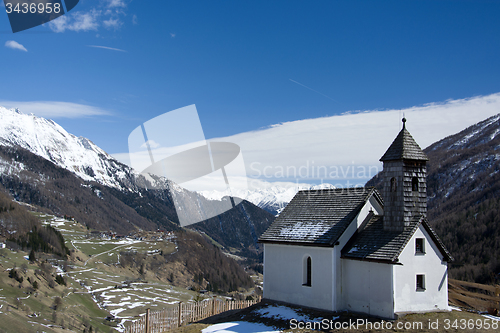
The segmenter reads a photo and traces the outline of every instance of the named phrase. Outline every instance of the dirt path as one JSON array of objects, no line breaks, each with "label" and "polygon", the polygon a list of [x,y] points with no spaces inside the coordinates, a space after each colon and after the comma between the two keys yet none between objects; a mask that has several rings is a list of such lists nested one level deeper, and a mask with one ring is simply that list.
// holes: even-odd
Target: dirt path
[{"label": "dirt path", "polygon": [[126,246],[130,246],[132,244],[137,244],[142,242],[137,242],[139,243],[135,243],[125,244],[121,245],[114,248],[95,255],[94,255],[85,261],[84,266],[86,266],[89,261],[96,258],[97,257],[103,254],[108,253],[112,251],[114,251],[119,248]]}]

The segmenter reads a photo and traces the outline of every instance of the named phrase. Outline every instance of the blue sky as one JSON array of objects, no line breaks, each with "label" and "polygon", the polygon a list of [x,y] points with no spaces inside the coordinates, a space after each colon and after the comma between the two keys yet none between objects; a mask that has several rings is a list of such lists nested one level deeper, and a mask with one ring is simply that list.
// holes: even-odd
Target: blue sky
[{"label": "blue sky", "polygon": [[[0,105],[8,106],[21,105],[21,111],[40,110],[34,113],[54,119],[72,134],[89,138],[109,153],[127,152],[127,138],[131,131],[142,123],[165,112],[196,103],[206,138],[227,137],[285,122],[336,115],[351,111],[368,110],[400,110],[431,103],[500,93],[500,1],[399,1],[180,1],[82,0],[70,13],[43,26],[12,34],[6,14],[0,14],[1,78]],[[54,110],[41,109],[42,104]]]}]

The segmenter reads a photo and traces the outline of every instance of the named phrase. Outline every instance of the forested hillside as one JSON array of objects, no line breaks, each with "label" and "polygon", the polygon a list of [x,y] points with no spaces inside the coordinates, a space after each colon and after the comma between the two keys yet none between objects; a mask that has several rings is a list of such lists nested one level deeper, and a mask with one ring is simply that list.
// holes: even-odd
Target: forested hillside
[{"label": "forested hillside", "polygon": [[152,229],[156,227],[155,223],[141,216],[133,209],[115,197],[109,188],[95,182],[86,182],[76,176],[72,173],[43,158],[36,155],[22,148],[0,146],[0,183],[10,194],[16,200],[46,209],[57,215],[71,215],[81,223],[93,229],[100,230],[113,230],[120,233],[127,233],[137,227],[147,229]]},{"label": "forested hillside", "polygon": [[65,244],[64,239],[59,231],[50,226],[42,226],[38,219],[23,206],[12,200],[7,194],[2,192],[3,189],[0,184],[0,237],[6,240],[10,248],[18,248],[29,251],[33,250],[33,254],[37,252],[53,253],[63,258],[70,253]]},{"label": "forested hillside", "polygon": [[254,284],[249,276],[235,260],[226,256],[218,247],[208,242],[204,237],[199,234],[189,230],[180,230],[175,233],[176,237],[177,251],[171,254],[165,254],[149,261],[146,256],[136,258],[139,254],[132,255],[128,258],[126,253],[122,253],[121,260],[122,265],[140,265],[143,263],[147,263],[146,269],[154,272],[163,279],[167,279],[176,286],[191,286],[201,289],[206,289],[210,291],[226,293],[236,291],[240,288],[251,288]]}]

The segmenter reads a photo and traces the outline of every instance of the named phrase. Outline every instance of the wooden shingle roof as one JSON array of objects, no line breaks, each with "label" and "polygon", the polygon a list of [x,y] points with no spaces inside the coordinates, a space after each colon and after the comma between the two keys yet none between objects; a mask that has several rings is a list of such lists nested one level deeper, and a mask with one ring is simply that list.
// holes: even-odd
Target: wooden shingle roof
[{"label": "wooden shingle roof", "polygon": [[382,206],[382,200],[377,190],[373,187],[367,188],[352,188],[330,189],[299,191],[264,234],[259,238],[259,242],[266,243],[280,243],[319,246],[333,246],[349,224],[357,215],[370,196],[374,195]]},{"label": "wooden shingle roof", "polygon": [[[404,159],[411,160],[421,160],[426,161],[429,159],[419,146],[405,127],[403,124],[403,128],[382,157],[381,157],[380,161],[400,160]],[[406,119],[403,119],[403,123],[405,123]]]},{"label": "wooden shingle roof", "polygon": [[430,226],[424,216],[415,218],[411,221],[409,226],[405,227],[403,231],[386,231],[383,227],[383,216],[373,216],[364,229],[360,232],[355,234],[342,250],[342,258],[372,261],[380,261],[390,263],[397,263],[400,254],[413,235],[420,225],[423,225],[443,256],[445,261],[453,261],[452,257],[436,234]]}]

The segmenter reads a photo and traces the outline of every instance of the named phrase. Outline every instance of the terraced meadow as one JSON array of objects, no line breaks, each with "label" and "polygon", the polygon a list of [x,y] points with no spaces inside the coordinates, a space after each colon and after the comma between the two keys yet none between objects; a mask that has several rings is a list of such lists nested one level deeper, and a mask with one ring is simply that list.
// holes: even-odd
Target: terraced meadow
[{"label": "terraced meadow", "polygon": [[158,239],[154,241],[139,240],[127,238],[123,239],[114,239],[90,238],[86,229],[78,223],[51,216],[41,216],[46,218],[45,222],[60,230],[65,238],[68,247],[75,250],[75,256],[79,257],[78,264],[72,265],[66,274],[71,279],[85,288],[87,293],[91,294],[93,299],[100,308],[105,310],[115,317],[122,328],[125,321],[137,319],[141,315],[145,313],[147,308],[154,310],[172,306],[181,302],[188,302],[198,297],[198,293],[166,284],[154,278],[153,273],[148,273],[139,281],[137,272],[120,268],[120,252],[132,252],[143,253],[153,256],[161,252],[166,253],[173,253],[176,249],[175,239]]},{"label": "terraced meadow", "polygon": [[[26,326],[44,325],[46,333],[65,326],[77,329],[93,327],[93,331],[105,332],[117,330],[122,332],[126,322],[137,320],[149,307],[152,311],[173,306],[179,302],[192,302],[201,298],[197,292],[172,286],[162,281],[151,271],[140,272],[120,266],[120,253],[127,252],[144,254],[148,256],[155,256],[161,253],[171,253],[177,250],[174,237],[156,237],[152,240],[124,238],[120,239],[100,238],[92,238],[90,232],[83,226],[76,222],[53,216],[37,214],[42,222],[50,225],[61,231],[71,254],[71,260],[66,262],[54,260],[50,261],[60,275],[66,278],[66,286],[57,285],[53,288],[38,289],[38,298],[20,291],[11,279],[4,279],[9,283],[0,283],[0,316],[6,314],[5,309],[10,307],[9,316],[17,315],[20,321],[30,322]],[[23,264],[28,264],[26,277],[33,275],[38,266],[27,263],[27,252],[3,249],[6,255],[0,258],[0,263],[5,274],[12,267],[19,267]],[[62,299],[62,306],[54,311],[53,303],[58,296]],[[27,298],[22,302],[26,307],[16,306],[17,298]],[[19,332],[30,332],[29,328],[23,328],[20,322]],[[0,323],[0,333],[4,329]],[[6,322],[2,318],[0,322]],[[28,286],[27,282],[22,282]]]}]

